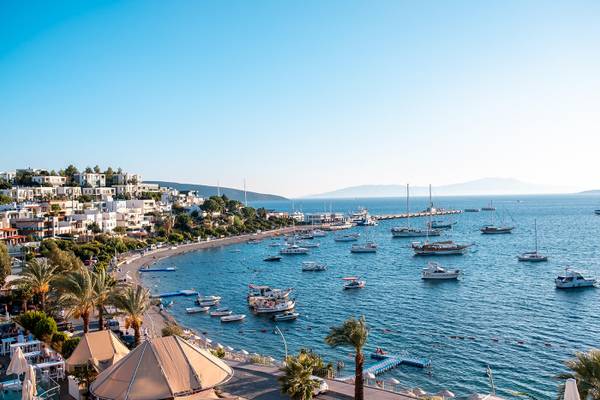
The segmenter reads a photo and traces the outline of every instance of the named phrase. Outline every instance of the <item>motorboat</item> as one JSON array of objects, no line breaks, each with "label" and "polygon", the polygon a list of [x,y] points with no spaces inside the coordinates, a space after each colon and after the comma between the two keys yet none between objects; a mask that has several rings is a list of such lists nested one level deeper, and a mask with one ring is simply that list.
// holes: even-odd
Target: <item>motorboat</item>
[{"label": "motorboat", "polygon": [[449,222],[441,220],[435,220],[428,223],[428,228],[431,229],[450,229],[457,223],[455,222]]},{"label": "motorboat", "polygon": [[481,208],[482,211],[494,211],[497,209],[493,206],[493,202],[491,200],[489,204],[489,205]]},{"label": "motorboat", "polygon": [[298,243],[299,246],[305,248],[316,248],[320,247],[320,243],[316,242],[308,242],[302,241]]},{"label": "motorboat", "polygon": [[205,306],[201,306],[199,307],[190,307],[186,308],[186,313],[191,314],[207,312],[208,311],[210,307]]},{"label": "motorboat", "polygon": [[262,240],[260,239],[251,239],[246,242],[248,244],[258,244],[262,242]]},{"label": "motorboat", "polygon": [[452,241],[442,241],[438,242],[413,242],[411,246],[416,256],[444,255],[462,255],[466,253],[471,244],[464,244],[456,243]]},{"label": "motorboat", "polygon": [[202,307],[211,307],[216,305],[220,302],[217,300],[208,300],[202,301],[196,300],[196,304]]},{"label": "motorboat", "polygon": [[408,227],[393,227],[391,230],[393,238],[410,238],[421,237],[436,236],[440,236],[441,234],[440,230],[427,228],[428,229],[423,229]]},{"label": "motorboat", "polygon": [[337,242],[351,242],[356,241],[359,239],[360,235],[359,233],[351,233],[353,234],[337,235],[334,239],[334,241]]},{"label": "motorboat", "polygon": [[255,301],[259,301],[265,299],[277,300],[280,299],[287,299],[293,290],[292,288],[283,289],[273,288],[269,286],[263,285],[258,285],[249,284],[248,302],[251,306]]},{"label": "motorboat", "polygon": [[211,295],[204,296],[200,295],[198,295],[197,298],[197,302],[206,302],[215,301],[217,302],[221,300],[222,298],[221,296]]},{"label": "motorboat", "polygon": [[212,317],[218,317],[231,315],[233,313],[232,310],[231,310],[227,308],[221,308],[213,311],[208,314]]},{"label": "motorboat", "polygon": [[328,229],[331,231],[344,230],[352,228],[355,225],[350,221],[343,221],[339,222],[333,223],[328,226]]},{"label": "motorboat", "polygon": [[295,306],[295,300],[288,300],[278,301],[269,300],[257,303],[253,308],[253,311],[258,314],[278,313],[293,310]]},{"label": "motorboat", "polygon": [[464,212],[467,213],[473,213],[480,212],[480,209],[478,208],[468,208],[464,209]]},{"label": "motorboat", "polygon": [[314,237],[324,237],[326,236],[326,232],[322,230],[318,229],[316,229],[312,231]]},{"label": "motorboat", "polygon": [[443,268],[439,263],[435,262],[429,262],[427,266],[422,269],[421,276],[423,280],[457,280],[460,274],[460,270],[448,270]]},{"label": "motorboat", "polygon": [[302,263],[302,271],[305,272],[318,272],[327,270],[327,266],[324,264],[319,263],[312,261],[307,261]]},{"label": "motorboat", "polygon": [[533,251],[523,253],[517,257],[519,261],[526,262],[544,262],[548,260],[548,257],[539,253],[538,251],[537,228],[537,222],[538,221],[534,220],[534,224],[535,250]]},{"label": "motorboat", "polygon": [[270,262],[279,261],[283,258],[282,257],[277,255],[273,255],[264,259],[263,261]]},{"label": "motorboat", "polygon": [[309,249],[304,247],[301,247],[296,244],[291,244],[286,247],[285,248],[280,250],[280,254],[283,255],[304,255],[309,253]]},{"label": "motorboat", "polygon": [[274,315],[273,317],[274,321],[290,321],[295,320],[301,315],[297,312],[288,311],[283,313]]},{"label": "motorboat", "polygon": [[224,323],[229,322],[235,322],[244,320],[246,317],[246,315],[242,314],[235,314],[237,315],[232,315],[222,316],[220,319],[220,321]]},{"label": "motorboat", "polygon": [[366,281],[362,279],[361,281],[359,277],[344,277],[346,278],[342,278],[342,280],[346,281],[343,286],[344,290],[356,289],[360,289],[365,287],[366,285]]},{"label": "motorboat", "polygon": [[351,222],[356,223],[357,223],[366,219],[369,215],[368,211],[367,209],[363,207],[359,207],[358,209],[350,214],[350,218]]},{"label": "motorboat", "polygon": [[307,231],[305,232],[299,233],[296,237],[297,239],[302,240],[309,240],[314,239],[314,235],[311,231]]},{"label": "motorboat", "polygon": [[363,244],[353,244],[351,247],[351,253],[375,253],[377,250],[377,246],[378,245],[373,242],[367,242]]},{"label": "motorboat", "polygon": [[514,228],[515,227],[509,226],[503,226],[487,225],[483,227],[480,230],[482,234],[510,234]]},{"label": "motorboat", "polygon": [[356,221],[356,225],[359,226],[376,226],[379,224],[378,223],[377,219],[368,214],[363,218],[361,219]]},{"label": "motorboat", "polygon": [[573,270],[567,267],[564,274],[558,276],[555,280],[555,284],[557,289],[569,289],[578,288],[591,287],[595,286],[597,280],[594,278],[588,278],[583,276],[580,272]]}]

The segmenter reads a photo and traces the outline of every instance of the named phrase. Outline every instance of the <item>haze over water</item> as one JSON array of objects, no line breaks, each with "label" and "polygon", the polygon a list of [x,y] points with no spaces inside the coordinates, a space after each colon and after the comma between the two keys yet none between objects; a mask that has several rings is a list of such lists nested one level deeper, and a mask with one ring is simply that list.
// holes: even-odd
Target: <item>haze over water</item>
[{"label": "haze over water", "polygon": [[[177,272],[144,277],[144,282],[156,292],[193,288],[204,294],[217,294],[223,297],[222,305],[249,316],[244,323],[223,324],[207,315],[185,315],[185,308],[193,304],[192,298],[176,298],[171,311],[182,324],[208,334],[215,342],[281,358],[284,354],[281,338],[271,332],[275,324],[269,318],[252,316],[246,305],[247,284],[252,283],[294,288],[300,320],[280,324],[292,353],[303,347],[312,348],[330,361],[343,360],[346,365],[342,375],[352,374],[351,349],[330,349],[323,341],[330,326],[341,323],[347,316],[365,314],[371,329],[367,351],[382,347],[390,352],[408,351],[415,356],[431,358],[433,366],[430,372],[404,366],[386,373],[383,378],[397,377],[406,387],[419,386],[432,393],[446,387],[460,395],[490,392],[485,367],[491,365],[499,395],[510,397],[512,391],[525,392],[537,398],[555,398],[558,383],[553,377],[563,370],[562,362],[578,352],[597,346],[600,340],[600,290],[556,291],[553,280],[568,265],[600,276],[598,240],[600,220],[592,211],[600,205],[600,198],[589,196],[521,196],[495,198],[496,218],[517,226],[512,235],[482,236],[477,229],[491,220],[490,212],[470,213],[445,217],[458,223],[440,239],[474,242],[476,246],[466,256],[415,258],[409,246],[412,239],[392,239],[390,227],[406,224],[405,220],[382,221],[377,227],[352,229],[377,242],[380,247],[376,254],[350,254],[350,243],[335,243],[332,234],[316,240],[322,244],[308,256],[286,257],[279,263],[264,263],[263,258],[278,251],[269,239],[257,245],[242,244],[191,253],[165,260],[158,264],[178,266]],[[347,212],[364,205],[373,214],[405,212],[405,199],[363,199],[359,200],[309,200],[297,202],[293,206],[306,212],[329,210]],[[441,262],[444,266],[459,268],[465,273],[459,282],[423,282],[419,273],[428,260]],[[536,264],[517,263],[516,255],[534,248],[533,226],[537,218],[540,251],[550,256],[549,262]],[[434,198],[437,207],[473,208],[487,205],[489,198]],[[367,288],[357,291],[342,291],[341,276],[360,275],[367,280]],[[309,260],[327,263],[329,270],[321,273],[300,272],[300,263]],[[426,198],[415,198],[410,202],[413,211],[426,208]],[[291,202],[253,205],[288,210]],[[411,219],[412,226],[424,226],[425,219]]]}]

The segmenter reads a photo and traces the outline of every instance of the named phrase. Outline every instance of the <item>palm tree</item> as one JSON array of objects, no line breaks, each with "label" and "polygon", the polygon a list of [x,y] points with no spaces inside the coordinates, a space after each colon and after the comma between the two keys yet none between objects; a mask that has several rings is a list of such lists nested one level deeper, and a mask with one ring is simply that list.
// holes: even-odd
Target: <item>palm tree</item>
[{"label": "palm tree", "polygon": [[97,301],[96,297],[94,281],[94,275],[85,267],[67,274],[61,279],[56,281],[56,285],[60,288],[62,292],[59,298],[59,302],[68,310],[68,315],[77,318],[83,319],[83,332],[87,333],[89,329],[90,316],[93,311]]},{"label": "palm tree", "polygon": [[46,301],[47,295],[50,290],[52,282],[56,279],[56,266],[52,265],[45,259],[34,259],[25,266],[22,276],[18,281],[18,285],[24,288],[28,288],[33,296],[38,294],[42,310],[46,311]]},{"label": "palm tree", "polygon": [[149,307],[150,305],[150,294],[147,289],[139,285],[132,285],[125,288],[114,296],[113,301],[114,306],[118,308],[122,313],[126,315],[126,329],[133,328],[134,332],[134,340],[136,348],[140,343],[140,331],[143,320],[143,316]]},{"label": "palm tree", "polygon": [[307,354],[302,352],[297,356],[291,356],[287,357],[284,367],[280,369],[285,373],[278,378],[281,385],[281,392],[289,395],[292,400],[310,400],[313,398],[314,390],[319,387],[320,383],[312,378],[315,363],[314,359]]},{"label": "palm tree", "polygon": [[330,332],[324,341],[332,347],[345,346],[352,346],[355,350],[355,400],[364,400],[364,394],[363,370],[364,362],[364,357],[362,350],[368,338],[368,328],[364,316],[357,318],[352,317],[348,319],[340,326],[330,328]]},{"label": "palm tree", "polygon": [[96,296],[96,303],[95,305],[97,309],[99,330],[104,330],[104,307],[110,303],[116,286],[116,280],[109,274],[108,274],[104,268],[101,268],[93,274],[94,281],[94,292]]},{"label": "palm tree", "polygon": [[[581,399],[600,399],[600,350],[593,349],[588,352],[578,352],[575,359],[568,360],[565,364],[571,372],[560,374],[557,379],[565,380],[571,378],[575,379]],[[559,385],[559,398],[564,398],[564,384]]]}]

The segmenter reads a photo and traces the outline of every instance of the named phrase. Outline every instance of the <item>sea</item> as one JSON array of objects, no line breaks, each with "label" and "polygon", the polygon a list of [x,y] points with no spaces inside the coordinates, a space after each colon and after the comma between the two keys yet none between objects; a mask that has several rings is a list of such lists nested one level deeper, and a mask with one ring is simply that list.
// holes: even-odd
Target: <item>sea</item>
[{"label": "sea", "polygon": [[[263,262],[264,257],[278,253],[269,238],[258,244],[240,244],[198,251],[162,260],[159,265],[178,267],[174,273],[143,274],[144,283],[155,293],[184,289],[196,289],[200,294],[222,296],[221,305],[248,315],[244,322],[225,324],[205,314],[186,315],[185,308],[193,305],[193,298],[177,297],[169,311],[182,324],[224,345],[282,359],[286,348],[290,354],[304,348],[313,349],[335,365],[342,360],[345,366],[339,375],[351,375],[353,371],[353,351],[349,348],[332,348],[323,342],[331,326],[340,325],[347,317],[364,315],[370,329],[367,346],[367,366],[371,361],[368,354],[379,347],[390,353],[406,353],[431,360],[432,367],[424,370],[404,365],[387,372],[380,379],[396,378],[405,387],[419,387],[431,393],[447,388],[459,396],[495,391],[502,397],[556,398],[558,382],[556,375],[565,371],[564,362],[579,352],[600,346],[600,289],[556,290],[553,281],[567,266],[600,278],[600,219],[593,210],[600,207],[600,197],[580,195],[543,196],[447,197],[434,198],[435,207],[452,209],[481,208],[493,201],[496,212],[465,213],[437,218],[457,223],[436,240],[453,240],[475,244],[465,256],[415,257],[410,247],[412,239],[392,238],[390,228],[407,224],[405,219],[380,221],[377,227],[353,227],[351,231],[360,233],[362,239],[375,241],[380,246],[376,254],[350,254],[350,243],[335,242],[331,231],[326,237],[313,239],[321,244],[305,256],[285,256],[281,262]],[[246,304],[246,297],[250,283],[283,288],[293,287],[300,317],[297,321],[277,323],[283,335],[275,333],[275,323],[267,317],[252,315]],[[256,203],[252,206],[287,211],[317,212],[330,210],[347,213],[364,206],[373,215],[406,212],[405,198],[379,199],[307,200]],[[440,262],[444,267],[461,269],[462,277],[457,281],[433,282],[421,280],[420,271],[430,261]],[[535,249],[534,222],[537,226],[540,252],[549,256],[549,262],[533,264],[517,262],[517,254]],[[513,233],[506,235],[481,235],[479,228],[491,222],[516,226]],[[342,276],[361,276],[367,283],[363,290],[344,291]],[[329,266],[326,272],[301,272],[301,261],[317,261]],[[411,211],[424,210],[428,205],[428,198],[411,198]],[[410,226],[425,227],[426,218],[411,218]]]}]

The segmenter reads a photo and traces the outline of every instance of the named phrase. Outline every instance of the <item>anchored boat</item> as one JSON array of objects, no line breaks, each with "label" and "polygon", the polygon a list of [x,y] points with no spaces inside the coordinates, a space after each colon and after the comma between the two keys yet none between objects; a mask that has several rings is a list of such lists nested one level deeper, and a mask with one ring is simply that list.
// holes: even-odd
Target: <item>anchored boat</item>
[{"label": "anchored boat", "polygon": [[309,253],[309,249],[304,247],[301,247],[295,244],[290,244],[285,248],[281,250],[280,249],[280,254],[285,255],[302,255],[307,254]]},{"label": "anchored boat", "polygon": [[548,260],[548,257],[539,253],[538,251],[537,228],[537,223],[534,219],[535,243],[535,251],[527,252],[523,253],[517,257],[519,261],[524,262],[543,262]]},{"label": "anchored boat", "polygon": [[421,275],[423,280],[456,280],[460,275],[460,270],[447,270],[442,267],[439,263],[435,262],[429,262],[426,268],[423,268]]},{"label": "anchored boat", "polygon": [[351,247],[351,253],[375,253],[377,250],[377,246],[378,245],[373,242],[367,242],[363,244],[353,244]]},{"label": "anchored boat", "polygon": [[238,315],[232,315],[224,316],[220,318],[220,321],[224,323],[228,322],[232,322],[241,321],[245,319],[247,315],[241,314]]},{"label": "anchored boat", "polygon": [[359,239],[360,235],[359,233],[353,233],[351,234],[339,235],[335,237],[334,236],[334,241],[337,242],[351,242],[356,241]]},{"label": "anchored boat", "polygon": [[302,271],[305,272],[318,272],[327,270],[327,266],[324,264],[317,263],[313,261],[307,261],[302,263]]},{"label": "anchored boat", "polygon": [[216,317],[227,316],[232,314],[232,312],[230,309],[226,308],[221,308],[213,311],[208,314],[212,317]]},{"label": "anchored boat", "polygon": [[263,261],[268,262],[280,261],[282,258],[283,257],[276,255],[272,255],[274,256],[270,256],[264,259]]},{"label": "anchored boat", "polygon": [[273,317],[274,321],[290,321],[295,320],[301,315],[297,312],[285,312],[283,313],[274,315]]},{"label": "anchored boat", "polygon": [[471,244],[464,244],[456,243],[452,241],[442,241],[438,242],[413,242],[412,245],[413,250],[417,256],[442,255],[462,255],[466,253]]},{"label": "anchored boat", "polygon": [[589,287],[594,287],[596,283],[596,279],[584,277],[582,273],[576,271],[569,268],[565,268],[565,272],[563,275],[559,275],[555,280],[555,284],[557,289],[569,289]]},{"label": "anchored boat", "polygon": [[209,310],[209,307],[188,307],[190,308],[186,308],[186,313],[191,314],[206,312]]},{"label": "anchored boat", "polygon": [[366,285],[366,281],[362,279],[361,281],[359,277],[344,277],[346,278],[342,278],[342,280],[346,281],[343,287],[345,291],[346,290],[355,289],[360,289],[365,287]]},{"label": "anchored boat", "polygon": [[411,238],[418,237],[439,236],[441,232],[430,227],[424,229],[412,228],[410,225],[409,193],[409,186],[407,183],[406,188],[406,195],[407,193],[406,202],[406,226],[400,227],[393,227],[391,230],[392,236],[396,238]]}]

